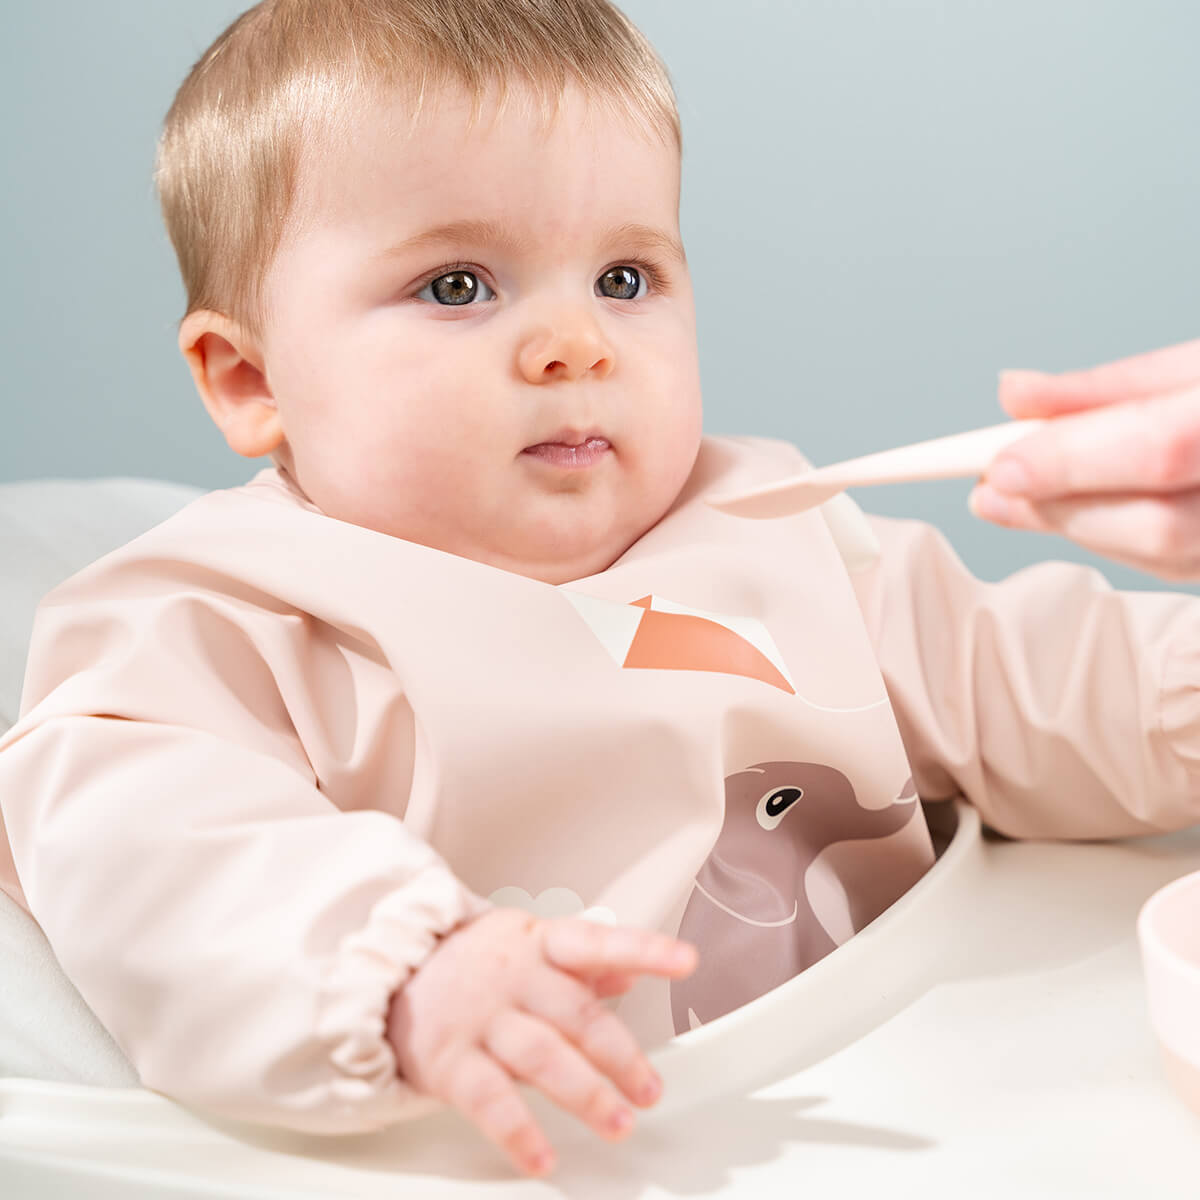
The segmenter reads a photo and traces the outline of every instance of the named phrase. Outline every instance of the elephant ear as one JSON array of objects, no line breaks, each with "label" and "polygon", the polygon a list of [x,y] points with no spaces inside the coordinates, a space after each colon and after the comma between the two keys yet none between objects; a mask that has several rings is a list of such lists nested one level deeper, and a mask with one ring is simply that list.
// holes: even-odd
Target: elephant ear
[{"label": "elephant ear", "polygon": [[[900,818],[880,827],[874,836],[839,841],[828,846],[821,856],[823,867],[843,883],[847,916],[852,930],[858,932],[880,915],[922,878],[931,864],[925,854],[913,842],[907,851],[899,850],[890,837],[914,818],[915,801],[894,805],[878,812]],[[846,932],[844,927],[836,940],[843,940]]]}]

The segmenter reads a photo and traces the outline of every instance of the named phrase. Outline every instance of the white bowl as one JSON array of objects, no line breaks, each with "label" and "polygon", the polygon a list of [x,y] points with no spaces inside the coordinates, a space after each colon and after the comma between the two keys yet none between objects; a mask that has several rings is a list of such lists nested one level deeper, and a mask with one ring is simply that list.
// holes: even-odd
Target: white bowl
[{"label": "white bowl", "polygon": [[1200,871],[1179,878],[1153,894],[1140,910],[1137,926],[1145,978],[1150,1022],[1161,1048],[1167,1077],[1181,1098],[1193,1109],[1200,1113]]}]

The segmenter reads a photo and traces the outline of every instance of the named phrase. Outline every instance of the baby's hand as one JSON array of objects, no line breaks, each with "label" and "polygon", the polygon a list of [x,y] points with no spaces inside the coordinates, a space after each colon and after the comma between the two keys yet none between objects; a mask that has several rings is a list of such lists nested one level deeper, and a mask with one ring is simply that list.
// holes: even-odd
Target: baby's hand
[{"label": "baby's hand", "polygon": [[471,1120],[525,1172],[546,1175],[555,1163],[552,1149],[513,1081],[530,1083],[607,1138],[617,1141],[631,1130],[634,1116],[617,1091],[638,1105],[649,1106],[658,1099],[662,1085],[627,1028],[601,1000],[628,990],[639,973],[682,979],[697,966],[695,947],[660,934],[628,927],[609,927],[578,919],[538,919],[520,910],[498,907],[450,934],[391,1000],[387,1029],[401,1075],[412,1088],[450,1103]]}]

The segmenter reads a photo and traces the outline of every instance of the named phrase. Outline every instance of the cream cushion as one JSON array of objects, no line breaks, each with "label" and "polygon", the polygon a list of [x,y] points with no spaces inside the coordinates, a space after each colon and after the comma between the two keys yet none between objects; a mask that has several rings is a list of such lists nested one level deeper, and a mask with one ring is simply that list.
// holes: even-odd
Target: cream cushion
[{"label": "cream cushion", "polygon": [[36,606],[46,592],[91,562],[161,522],[202,493],[202,489],[182,484],[135,478],[108,478],[89,480],[38,479],[0,484],[0,733],[17,719],[30,633]]}]

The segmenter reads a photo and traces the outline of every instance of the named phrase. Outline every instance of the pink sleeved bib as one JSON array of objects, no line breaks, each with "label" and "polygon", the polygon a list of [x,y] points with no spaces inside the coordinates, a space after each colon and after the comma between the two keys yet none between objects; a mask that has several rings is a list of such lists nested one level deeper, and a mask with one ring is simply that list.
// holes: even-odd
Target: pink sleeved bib
[{"label": "pink sleeved bib", "polygon": [[[792,447],[749,439],[706,439],[692,478],[673,510],[605,572],[556,587],[326,517],[272,469],[242,487],[210,494],[54,590],[39,609],[20,720],[0,742],[0,802],[13,865],[0,865],[0,883],[38,918],[70,976],[152,1087],[235,1114],[313,1128],[355,1128],[394,1119],[401,1107],[381,1026],[386,999],[445,929],[476,911],[480,900],[662,929],[697,943],[702,966],[683,984],[641,981],[619,1009],[646,1045],[716,1018],[803,970],[884,910],[919,878],[934,858],[900,735],[842,555],[821,512],[751,523],[710,510],[700,497],[794,473],[802,461]],[[221,1040],[241,1022],[255,1033]]]}]

